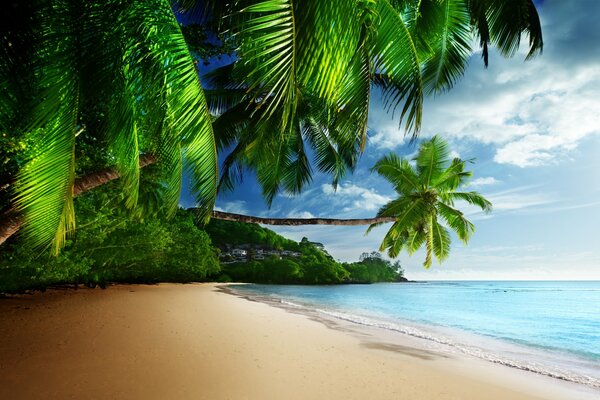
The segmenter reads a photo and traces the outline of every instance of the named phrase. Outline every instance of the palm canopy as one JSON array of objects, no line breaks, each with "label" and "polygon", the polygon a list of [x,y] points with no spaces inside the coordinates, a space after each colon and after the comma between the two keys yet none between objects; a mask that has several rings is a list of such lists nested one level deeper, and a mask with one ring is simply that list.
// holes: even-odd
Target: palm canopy
[{"label": "palm canopy", "polygon": [[[459,239],[466,244],[476,228],[466,219],[464,214],[455,207],[455,202],[462,201],[480,208],[485,212],[491,212],[492,206],[490,202],[477,192],[461,190],[473,173],[465,170],[466,161],[459,158],[450,159],[448,145],[441,137],[435,136],[431,139],[423,142],[412,162],[393,153],[385,156],[376,163],[372,169],[393,185],[398,197],[386,204],[379,210],[377,217],[394,217],[395,220],[382,241],[380,251],[387,251],[390,257],[395,258],[405,248],[410,255],[424,245],[426,254],[424,266],[430,268],[434,256],[440,262],[448,257],[451,243],[449,229],[455,232]],[[367,233],[374,227],[380,224],[372,224]]]},{"label": "palm canopy", "polygon": [[106,152],[105,162],[116,165],[120,173],[127,206],[134,209],[138,201],[140,181],[140,155],[154,153],[160,166],[158,175],[164,208],[172,215],[177,209],[183,169],[188,168],[198,202],[211,210],[216,194],[217,158],[210,116],[194,63],[169,2],[164,0],[120,1],[41,0],[29,5],[14,5],[21,20],[9,21],[2,36],[2,57],[0,61],[0,85],[2,92],[0,131],[36,144],[25,149],[14,187],[13,205],[24,217],[23,233],[35,247],[54,241],[56,251],[64,241],[66,232],[74,228],[73,196],[79,151],[85,142],[88,159],[96,152]]},{"label": "palm canopy", "polygon": [[[424,94],[446,90],[463,74],[474,39],[479,40],[486,61],[488,44],[498,46],[504,55],[514,55],[522,35],[529,35],[529,56],[542,49],[540,23],[532,0],[337,0],[300,2],[296,0],[128,0],[37,0],[12,4],[0,31],[0,131],[33,144],[20,155],[11,203],[24,217],[23,233],[34,244],[41,245],[53,241],[57,250],[74,225],[73,188],[83,158],[102,153],[104,162],[118,167],[128,208],[137,207],[140,190],[140,156],[148,154],[156,155],[158,171],[154,176],[168,215],[177,208],[183,169],[189,170],[201,215],[207,217],[214,204],[218,182],[217,151],[233,147],[225,163],[220,183],[232,185],[237,166],[254,168],[269,202],[281,189],[297,194],[311,178],[310,148],[316,169],[332,175],[335,184],[352,167],[365,146],[371,85],[382,87],[389,110],[400,109],[400,120],[411,135],[419,134]],[[222,72],[209,94],[203,90],[189,48],[174,12],[188,9],[204,15],[237,45],[236,63]],[[88,146],[81,158],[82,142]]]},{"label": "palm canopy", "polygon": [[542,50],[542,37],[537,12],[532,0],[346,0],[303,2],[291,0],[238,0],[228,12],[220,1],[208,2],[208,9],[214,3],[213,14],[225,16],[226,25],[239,46],[236,62],[212,73],[207,79],[213,90],[209,96],[209,104],[218,117],[215,132],[220,151],[227,154],[222,170],[221,184],[231,188],[244,168],[254,170],[269,205],[279,191],[295,194],[311,181],[313,169],[331,175],[334,187],[347,170],[352,170],[366,143],[368,114],[372,85],[382,90],[388,111],[398,111],[407,133],[416,138],[421,125],[424,95],[448,91],[462,75],[476,43],[480,45],[485,66],[488,62],[488,46],[495,45],[506,57],[514,54],[524,33],[530,37],[528,58]]}]

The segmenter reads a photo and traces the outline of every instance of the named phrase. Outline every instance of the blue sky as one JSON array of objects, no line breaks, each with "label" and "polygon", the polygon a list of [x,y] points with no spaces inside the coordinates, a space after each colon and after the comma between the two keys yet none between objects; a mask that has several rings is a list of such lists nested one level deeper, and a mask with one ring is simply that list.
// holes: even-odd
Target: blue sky
[{"label": "blue sky", "polygon": [[[600,2],[596,0],[548,0],[538,5],[544,33],[544,54],[524,63],[525,47],[513,59],[504,59],[495,52],[491,52],[489,69],[484,69],[479,52],[473,54],[465,76],[449,93],[425,100],[422,139],[437,134],[442,135],[461,158],[477,158],[472,168],[475,173],[469,189],[481,192],[494,203],[494,213],[485,216],[473,209],[466,209],[477,229],[468,246],[464,246],[454,237],[450,258],[441,265],[435,263],[429,271],[422,268],[423,254],[417,253],[411,257],[403,252],[399,258],[410,279],[600,279],[600,44],[600,30],[596,27],[600,12]],[[375,95],[371,103],[368,145],[356,171],[345,179],[335,193],[327,176],[316,174],[312,183],[301,195],[294,197],[278,196],[268,210],[253,175],[246,174],[244,183],[233,192],[221,194],[217,202],[218,209],[247,214],[278,217],[308,217],[319,216],[350,218],[374,216],[378,208],[394,196],[391,186],[368,170],[376,160],[390,151],[408,157],[416,151],[416,146],[409,144],[396,120],[384,111],[380,99]],[[362,251],[377,250],[386,227],[364,235],[366,227],[268,227],[287,237],[298,240],[305,236],[324,243],[329,252],[338,260],[356,260]],[[191,196],[184,192],[181,205],[192,206]]]}]

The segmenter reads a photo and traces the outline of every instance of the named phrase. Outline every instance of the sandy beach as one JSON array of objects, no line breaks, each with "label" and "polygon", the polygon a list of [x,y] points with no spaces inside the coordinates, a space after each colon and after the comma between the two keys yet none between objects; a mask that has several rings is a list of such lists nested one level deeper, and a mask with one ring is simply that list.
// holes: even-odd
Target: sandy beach
[{"label": "sandy beach", "polygon": [[105,290],[96,289],[64,290],[0,299],[0,399],[11,399],[314,399],[592,399],[594,394],[574,385],[479,360],[446,356],[422,349],[401,335],[388,337],[333,321],[321,320],[224,293],[214,284],[175,285],[163,284],[152,286],[112,286]]}]

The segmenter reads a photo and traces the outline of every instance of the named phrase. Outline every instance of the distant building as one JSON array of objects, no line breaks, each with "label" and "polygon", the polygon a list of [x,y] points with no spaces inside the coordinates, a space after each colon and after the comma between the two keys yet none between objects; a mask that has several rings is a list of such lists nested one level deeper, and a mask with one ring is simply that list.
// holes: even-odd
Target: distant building
[{"label": "distant building", "polygon": [[235,257],[244,257],[247,255],[247,251],[243,249],[236,248],[231,251],[231,255]]},{"label": "distant building", "polygon": [[382,260],[382,254],[376,251],[372,251],[374,252],[363,252],[360,256],[359,260],[362,261],[370,259]]}]

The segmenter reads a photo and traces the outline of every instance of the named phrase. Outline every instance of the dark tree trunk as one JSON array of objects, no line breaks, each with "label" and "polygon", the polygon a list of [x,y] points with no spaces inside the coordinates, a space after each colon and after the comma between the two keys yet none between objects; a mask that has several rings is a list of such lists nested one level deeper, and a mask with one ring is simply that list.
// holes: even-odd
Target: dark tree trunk
[{"label": "dark tree trunk", "polygon": [[395,217],[381,217],[358,219],[341,219],[319,218],[266,218],[243,215],[218,211],[212,211],[212,218],[231,221],[250,223],[255,223],[269,225],[286,225],[290,226],[309,225],[327,225],[350,226],[370,225],[371,224],[378,223],[395,222]]},{"label": "dark tree trunk", "polygon": [[[73,189],[74,196],[77,196],[94,188],[119,178],[120,176],[116,168],[108,168],[94,172],[76,179]],[[24,222],[22,215],[16,209],[11,209],[0,215],[0,245],[20,229]],[[156,162],[155,156],[150,154],[140,156],[139,161],[140,169]]]}]

